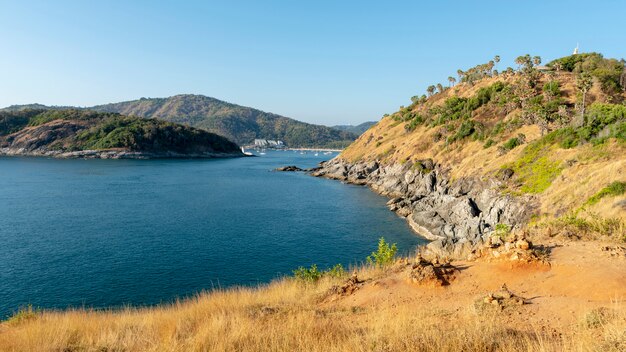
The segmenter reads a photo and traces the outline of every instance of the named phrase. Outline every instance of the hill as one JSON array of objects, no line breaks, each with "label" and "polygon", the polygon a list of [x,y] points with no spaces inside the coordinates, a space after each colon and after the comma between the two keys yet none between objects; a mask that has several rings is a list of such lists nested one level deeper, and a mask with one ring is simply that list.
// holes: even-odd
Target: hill
[{"label": "hill", "polygon": [[353,133],[357,135],[360,135],[367,130],[372,126],[376,124],[378,122],[372,121],[368,121],[357,125],[339,125],[331,126],[332,128]]},{"label": "hill", "polygon": [[494,61],[459,72],[459,84],[451,88],[430,86],[427,95],[412,97],[412,104],[384,117],[379,123],[364,133],[335,159],[327,163],[316,175],[369,185],[373,189],[394,199],[390,207],[404,217],[417,232],[436,241],[430,245],[433,250],[444,251],[452,249],[468,254],[498,227],[524,231],[531,222],[545,227],[549,224],[578,227],[586,232],[601,230],[602,235],[625,240],[626,190],[626,74],[623,61],[606,58],[593,52],[559,59],[548,64],[548,68],[538,67],[541,58],[528,55],[518,57],[519,70],[494,71]]},{"label": "hill", "polygon": [[336,130],[329,127],[304,123],[285,117],[251,108],[228,103],[217,99],[200,95],[177,95],[167,98],[144,98],[137,100],[96,106],[89,109],[105,112],[112,112],[148,118],[154,118],[184,124],[209,131],[223,136],[241,145],[251,144],[256,138],[281,140],[291,147],[345,147],[355,139],[357,135],[349,132]]},{"label": "hill", "polygon": [[138,158],[153,157],[205,157],[242,156],[241,151],[237,145],[223,137],[201,130],[177,124],[157,120],[126,116],[115,113],[102,113],[85,110],[59,110],[19,109],[15,111],[0,111],[0,155],[42,155],[60,157]]}]

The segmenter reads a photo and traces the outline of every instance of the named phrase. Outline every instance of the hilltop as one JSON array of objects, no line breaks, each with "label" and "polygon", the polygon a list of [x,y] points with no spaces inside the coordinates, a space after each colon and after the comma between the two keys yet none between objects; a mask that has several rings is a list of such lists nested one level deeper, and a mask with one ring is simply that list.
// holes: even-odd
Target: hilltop
[{"label": "hilltop", "polygon": [[136,158],[157,157],[210,157],[243,156],[238,146],[225,138],[205,131],[177,124],[157,120],[126,116],[115,113],[102,113],[85,110],[62,110],[20,109],[12,111],[0,111],[0,155],[42,155],[60,157]]},{"label": "hilltop", "polygon": [[371,127],[377,123],[378,122],[372,121],[368,121],[357,125],[339,125],[331,126],[332,128],[353,133],[357,135],[360,135]]}]

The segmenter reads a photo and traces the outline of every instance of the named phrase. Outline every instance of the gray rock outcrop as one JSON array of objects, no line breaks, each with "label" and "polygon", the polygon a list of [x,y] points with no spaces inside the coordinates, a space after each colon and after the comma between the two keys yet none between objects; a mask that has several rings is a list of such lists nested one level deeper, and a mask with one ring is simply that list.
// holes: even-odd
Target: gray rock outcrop
[{"label": "gray rock outcrop", "polygon": [[420,235],[433,241],[428,246],[428,250],[438,255],[460,257],[464,256],[482,244],[494,230],[496,225],[502,223],[514,228],[526,222],[532,213],[535,203],[531,196],[515,197],[498,192],[498,187],[502,181],[496,179],[464,178],[452,181],[447,170],[429,159],[412,163],[382,165],[375,161],[350,163],[338,158],[320,164],[320,168],[311,171],[311,175],[344,181],[350,183],[369,186],[373,190],[392,199],[387,204],[390,209],[406,219],[413,230]]}]

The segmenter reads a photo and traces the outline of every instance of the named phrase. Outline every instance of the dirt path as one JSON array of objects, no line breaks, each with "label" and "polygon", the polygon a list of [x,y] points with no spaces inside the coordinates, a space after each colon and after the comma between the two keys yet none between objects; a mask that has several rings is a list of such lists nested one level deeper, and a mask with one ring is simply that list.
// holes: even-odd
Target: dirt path
[{"label": "dirt path", "polygon": [[430,287],[418,286],[407,281],[405,273],[394,274],[382,279],[371,281],[353,294],[336,302],[340,306],[359,306],[364,307],[386,303],[394,305],[408,304],[426,309],[453,312],[470,310],[475,300],[497,290],[505,283],[512,293],[527,299],[529,303],[506,313],[507,321],[516,327],[525,326],[535,329],[551,329],[557,332],[561,328],[581,321],[585,314],[595,308],[606,307],[622,310],[626,307],[626,258],[612,256],[601,248],[606,244],[594,242],[569,242],[557,246],[546,244],[551,247],[550,265],[535,263],[531,264],[507,261],[491,261],[457,262],[451,263],[461,269],[450,285],[442,287]]}]

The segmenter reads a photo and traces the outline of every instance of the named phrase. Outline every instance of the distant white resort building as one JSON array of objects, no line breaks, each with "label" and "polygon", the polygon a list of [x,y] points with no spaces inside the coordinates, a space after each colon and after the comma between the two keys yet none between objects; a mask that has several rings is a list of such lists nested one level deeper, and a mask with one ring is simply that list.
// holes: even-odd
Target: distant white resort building
[{"label": "distant white resort building", "polygon": [[283,141],[277,140],[256,139],[254,140],[254,144],[256,147],[273,148],[284,148],[285,146]]}]

